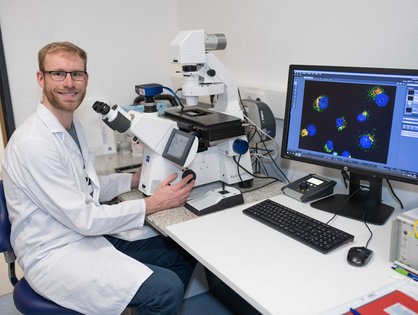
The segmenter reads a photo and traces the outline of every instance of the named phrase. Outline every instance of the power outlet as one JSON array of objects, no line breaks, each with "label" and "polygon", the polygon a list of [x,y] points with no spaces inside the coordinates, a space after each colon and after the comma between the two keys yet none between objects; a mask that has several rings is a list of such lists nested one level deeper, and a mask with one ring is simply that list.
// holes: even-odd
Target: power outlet
[{"label": "power outlet", "polygon": [[248,99],[256,100],[258,99],[268,105],[276,118],[282,119],[284,118],[284,114],[286,98],[286,93],[283,91],[275,90],[271,90],[259,88],[251,87],[241,86],[239,87],[242,100],[243,99]]}]

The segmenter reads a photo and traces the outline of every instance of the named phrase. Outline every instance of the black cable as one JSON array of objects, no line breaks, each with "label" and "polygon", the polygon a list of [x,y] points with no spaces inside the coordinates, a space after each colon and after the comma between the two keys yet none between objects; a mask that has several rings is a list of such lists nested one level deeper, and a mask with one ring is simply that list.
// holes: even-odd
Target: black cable
[{"label": "black cable", "polygon": [[[277,164],[273,158],[270,153],[272,151],[268,149],[264,139],[263,140],[262,134],[258,129],[257,127],[252,124],[250,124],[250,127],[254,128],[254,132],[252,134],[249,138],[249,143],[253,139],[256,134],[258,134],[260,139],[264,146],[266,151],[270,158],[270,159],[273,163],[282,176],[283,176],[288,183],[290,183],[290,181],[281,169]],[[242,101],[240,93],[238,88],[238,91],[241,103],[242,105]],[[243,110],[245,110],[245,108],[243,105]],[[247,115],[246,113],[245,111],[245,115]]]},{"label": "black cable", "polygon": [[[261,134],[256,126],[252,126],[255,128],[255,133],[254,132],[251,138],[257,133],[259,134],[261,141],[266,149],[267,152],[271,160],[278,170],[288,183],[290,183],[290,181],[281,169],[274,160],[269,151],[269,150],[266,145],[264,140],[262,138]],[[245,116],[247,116],[247,112],[243,103],[241,95],[239,88],[238,89],[238,94],[240,102],[239,102],[243,111]]]},{"label": "black cable", "polygon": [[[370,233],[370,236],[365,246],[367,248],[373,236],[373,233],[368,225],[366,221],[367,211],[367,207],[365,207],[363,213],[363,222],[366,226]],[[353,196],[360,191],[362,187],[360,187],[357,189],[346,198],[343,203],[344,204]],[[327,225],[337,216],[340,209],[338,209],[334,214],[330,220],[326,222],[326,226]]]},{"label": "black cable", "polygon": [[[248,140],[249,140],[250,143],[251,141],[257,133],[260,137],[261,140],[261,134],[256,126],[252,125],[250,125],[251,129],[252,127],[254,131],[250,136]],[[269,175],[265,166],[261,159],[257,157],[255,163],[258,170],[259,165],[261,164],[263,168],[266,175],[269,176]],[[260,148],[258,147],[258,143],[256,143],[256,147],[251,149],[255,149],[254,150],[257,155],[259,150],[270,152],[273,150]],[[274,161],[270,154],[270,158],[274,163]],[[266,148],[265,142],[264,145]],[[265,156],[264,154],[263,156]]]},{"label": "black cable", "polygon": [[[402,209],[404,209],[403,203],[402,202],[398,196],[396,194],[390,182],[386,177],[385,179],[388,185],[390,191],[392,195],[397,201]],[[347,181],[350,183],[352,183],[350,178],[346,171],[344,170],[341,171],[341,172],[346,189],[347,187],[348,189],[346,180]],[[362,188],[369,189],[369,187],[364,185],[360,185],[359,183],[359,187]]]},{"label": "black cable", "polygon": [[[242,178],[240,174],[239,165],[241,164],[239,164],[241,157],[241,155],[239,155],[238,162],[236,162],[237,166],[237,172],[241,183],[242,182],[243,182]],[[235,162],[235,158],[234,156],[234,160]]]},{"label": "black cable", "polygon": [[250,172],[237,162],[235,158],[236,158],[234,155],[233,160],[236,163],[240,169],[241,167],[245,172],[254,177],[264,179],[268,178],[271,179],[275,179],[273,180],[278,181],[280,180],[274,177],[264,176],[258,176]]},{"label": "black cable", "polygon": [[177,94],[171,89],[165,86],[162,86],[162,88],[168,91],[174,96],[178,103],[183,109],[184,107],[184,106],[181,101]]},{"label": "black cable", "polygon": [[257,128],[255,126],[251,125],[250,125],[254,130],[254,131],[250,136],[248,139],[248,140],[250,143],[252,139],[253,139],[257,132]]},{"label": "black cable", "polygon": [[253,189],[244,191],[243,193],[251,192],[265,187],[275,182],[277,182],[280,180],[274,177],[264,176],[258,176],[254,174],[252,174],[235,160],[236,157],[234,155],[233,160],[240,168],[241,168],[250,175],[257,178],[264,179],[272,179],[272,181],[261,186]]},{"label": "black cable", "polygon": [[[373,236],[373,233],[365,220],[365,217],[363,221],[370,233],[370,236],[367,242],[366,243],[365,247],[367,248],[369,244],[369,243],[371,240]],[[367,213],[367,210],[366,211]]]},{"label": "black cable", "polygon": [[396,194],[389,180],[387,178],[386,181],[391,192],[393,196],[398,202],[400,205],[401,209],[405,209],[404,208],[403,204]]},{"label": "black cable", "polygon": [[279,171],[283,176],[288,183],[290,184],[290,181],[281,169],[274,160],[270,153],[269,149],[268,149],[266,144],[264,140],[260,137],[261,141],[263,144],[266,150],[266,151],[270,158],[273,163]]},{"label": "black cable", "polygon": [[342,169],[341,174],[343,178],[343,181],[346,189],[347,187],[348,189],[347,182],[348,181],[350,181],[349,176],[347,172],[348,171],[343,170]]},{"label": "black cable", "polygon": [[266,167],[265,167],[264,163],[260,157],[256,156],[257,162],[258,160],[258,163],[259,166],[258,166],[260,169],[260,164],[263,170],[263,172],[266,176],[270,176],[268,172]]},{"label": "black cable", "polygon": [[241,99],[241,94],[239,88],[236,90],[238,91],[239,101],[240,106],[245,116],[249,116],[247,114],[247,112],[244,105],[243,104],[242,97]]},{"label": "black cable", "polygon": [[[267,175],[265,176],[270,176],[264,163],[260,158],[258,153],[252,153],[253,155],[254,160],[252,162],[253,170],[255,174],[260,173]],[[262,168],[262,172],[261,170]]]},{"label": "black cable", "polygon": [[[355,190],[355,191],[348,195],[346,199],[344,200],[343,205],[356,194],[361,191],[361,187],[359,187],[359,188]],[[341,209],[337,209],[336,213],[335,211],[332,217],[325,223],[327,225],[336,217]]]},{"label": "black cable", "polygon": [[245,193],[252,192],[265,187],[271,184],[280,181],[276,178],[272,177],[259,177],[262,178],[272,178],[273,180],[259,187],[249,190],[244,191],[241,193]]}]

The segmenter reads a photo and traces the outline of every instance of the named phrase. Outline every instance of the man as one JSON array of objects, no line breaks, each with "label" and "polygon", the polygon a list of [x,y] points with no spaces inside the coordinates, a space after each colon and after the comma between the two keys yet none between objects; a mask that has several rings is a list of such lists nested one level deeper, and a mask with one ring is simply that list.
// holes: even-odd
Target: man
[{"label": "man", "polygon": [[[3,163],[5,192],[12,226],[11,241],[19,263],[31,287],[41,295],[63,306],[85,314],[120,314],[129,304],[138,306],[138,314],[176,314],[182,302],[185,287],[190,279],[195,263],[193,259],[170,242],[157,235],[152,229],[144,225],[145,215],[183,204],[188,197],[194,184],[189,175],[175,185],[169,185],[176,177],[175,173],[163,181],[153,195],[144,199],[127,201],[114,205],[103,205],[98,201],[109,201],[119,194],[138,187],[140,172],[133,174],[115,174],[99,177],[94,170],[94,154],[89,154],[82,128],[73,115],[85,96],[88,79],[86,70],[87,56],[83,50],[69,42],[54,42],[39,50],[37,80],[43,91],[43,97],[35,113],[15,131],[6,148]],[[137,241],[128,242],[133,236]]]}]

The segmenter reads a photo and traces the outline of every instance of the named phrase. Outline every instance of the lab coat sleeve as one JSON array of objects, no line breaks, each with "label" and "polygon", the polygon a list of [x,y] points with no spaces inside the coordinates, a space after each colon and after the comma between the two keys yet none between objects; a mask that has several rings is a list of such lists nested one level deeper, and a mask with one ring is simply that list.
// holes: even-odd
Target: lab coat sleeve
[{"label": "lab coat sleeve", "polygon": [[[10,149],[11,158],[19,162],[14,170],[18,173],[15,177],[21,181],[16,184],[23,188],[28,196],[39,209],[48,213],[62,224],[83,235],[95,235],[112,234],[134,229],[143,226],[145,218],[145,201],[140,199],[128,201],[113,205],[102,205],[95,201],[84,186],[85,178],[83,173],[82,162],[74,160],[74,154],[68,151],[63,143],[51,134],[51,138],[33,137],[29,140],[23,138]],[[81,163],[81,167],[76,163]]]},{"label": "lab coat sleeve", "polygon": [[124,173],[114,173],[116,174],[105,175],[99,176],[100,188],[101,186],[100,193],[100,201],[109,201],[121,194],[130,191],[131,189],[132,174]]}]

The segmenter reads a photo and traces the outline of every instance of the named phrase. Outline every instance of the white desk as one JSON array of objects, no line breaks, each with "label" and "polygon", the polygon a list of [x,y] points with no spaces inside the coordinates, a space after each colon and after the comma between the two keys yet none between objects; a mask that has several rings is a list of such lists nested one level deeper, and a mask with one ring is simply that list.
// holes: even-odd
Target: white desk
[{"label": "white desk", "polygon": [[[166,233],[196,258],[205,266],[262,313],[283,315],[320,314],[337,306],[358,298],[399,279],[396,273],[391,270],[389,258],[390,230],[390,218],[385,226],[369,225],[375,235],[369,245],[375,255],[366,267],[353,267],[346,262],[347,250],[352,246],[364,246],[369,238],[369,232],[364,223],[339,216],[330,224],[355,235],[354,241],[326,255],[322,254],[243,214],[241,210],[249,205],[244,205],[204,216],[185,222],[166,227]],[[284,195],[278,195],[272,199],[287,205],[324,222],[331,218],[332,214],[311,208],[308,204],[303,204]]]}]

